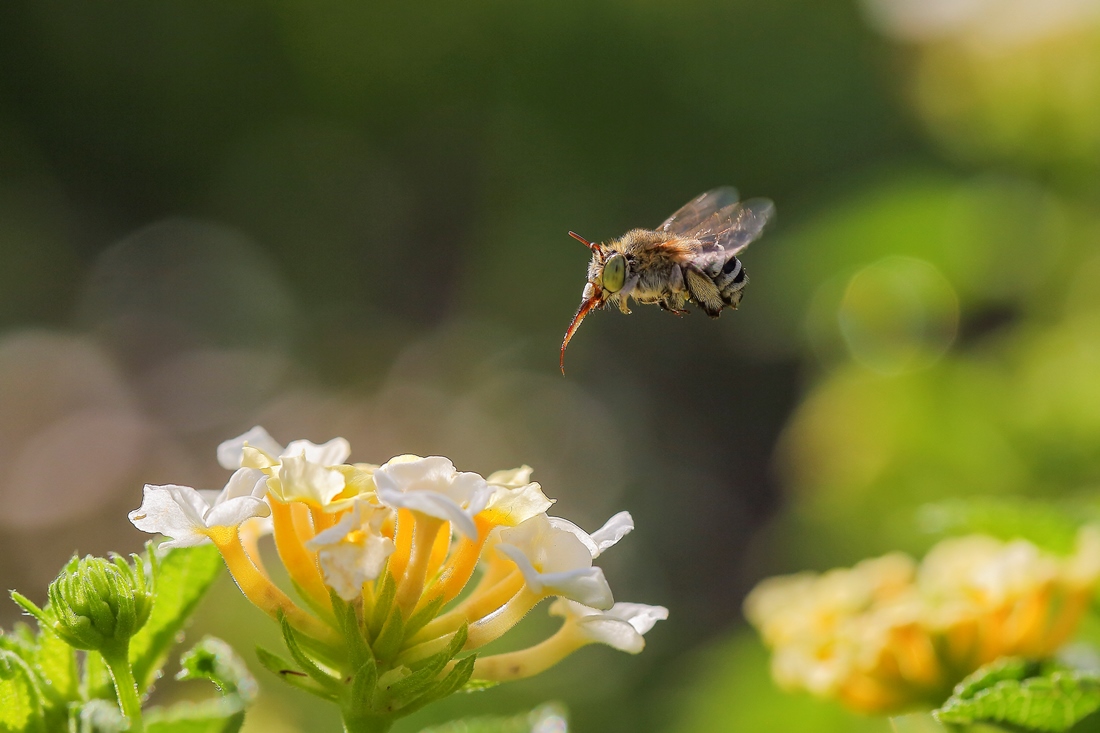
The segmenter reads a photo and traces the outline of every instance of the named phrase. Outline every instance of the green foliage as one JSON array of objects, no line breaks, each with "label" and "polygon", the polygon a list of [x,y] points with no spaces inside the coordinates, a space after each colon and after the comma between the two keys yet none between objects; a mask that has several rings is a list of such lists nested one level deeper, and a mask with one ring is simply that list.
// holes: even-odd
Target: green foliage
[{"label": "green foliage", "polygon": [[1043,666],[1026,660],[1010,658],[987,665],[971,675],[958,685],[953,695],[933,715],[939,722],[964,725],[982,721],[1008,724],[1027,730],[1048,733],[1061,733],[1100,708],[1100,675],[1092,672],[1073,671],[1064,668]]},{"label": "green foliage", "polygon": [[335,616],[348,637],[347,651],[352,659],[344,663],[358,663],[351,674],[341,675],[310,653],[285,617],[280,618],[283,639],[293,661],[288,661],[262,648],[257,648],[257,655],[262,665],[288,684],[327,700],[340,703],[346,727],[350,730],[387,730],[396,719],[410,714],[433,702],[465,689],[473,672],[476,655],[457,659],[468,639],[466,626],[459,627],[440,651],[418,660],[402,664],[393,662],[390,657],[396,656],[408,634],[402,613],[392,605],[392,599],[385,604],[393,610],[390,616],[377,624],[378,632],[373,645],[365,644],[366,624],[360,625],[353,610],[341,601],[334,599]]},{"label": "green foliage", "polygon": [[[117,557],[111,562],[97,558],[75,559],[65,567],[64,584],[54,583],[50,604],[41,609],[15,592],[12,598],[40,621],[37,634],[22,626],[12,634],[0,637],[0,732],[70,730],[79,733],[113,733],[134,728],[136,716],[146,720],[145,730],[163,733],[230,733],[242,727],[246,705],[256,696],[256,684],[241,661],[225,643],[208,637],[182,657],[180,679],[206,679],[215,683],[224,695],[201,703],[182,703],[142,715],[137,696],[124,717],[111,686],[112,675],[122,680],[118,697],[126,707],[127,677],[143,694],[157,678],[182,629],[222,567],[220,556],[212,546],[170,550],[159,563],[135,556],[133,566]],[[103,649],[115,659],[110,674],[102,652],[86,649],[88,642],[109,641]],[[149,595],[128,605],[124,598],[116,602],[128,588]],[[117,635],[142,625],[140,631],[119,648]],[[65,604],[63,626],[58,619],[59,604]],[[152,572],[146,583],[146,567]],[[151,611],[142,605],[152,603]]]},{"label": "green foliage", "polygon": [[3,733],[28,730],[42,730],[41,712],[36,702],[37,693],[33,688],[33,682],[23,661],[13,652],[0,649],[0,729]]}]

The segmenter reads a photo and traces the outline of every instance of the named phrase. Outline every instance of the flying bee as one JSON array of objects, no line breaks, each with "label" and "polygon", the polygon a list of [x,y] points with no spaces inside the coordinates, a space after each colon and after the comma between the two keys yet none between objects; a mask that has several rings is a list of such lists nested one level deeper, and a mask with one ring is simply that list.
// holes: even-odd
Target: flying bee
[{"label": "flying bee", "polygon": [[693,302],[712,318],[717,318],[726,307],[737,309],[749,279],[737,255],[759,236],[775,209],[771,200],[757,198],[740,203],[737,190],[722,186],[700,195],[672,214],[657,230],[635,229],[604,244],[590,242],[573,232],[568,234],[590,248],[592,255],[581,303],[567,330],[562,344],[560,365],[563,373],[566,347],[585,316],[594,309],[612,305],[629,315],[628,298],[644,304],[658,304],[663,309],[677,315],[684,315],[686,302]]}]

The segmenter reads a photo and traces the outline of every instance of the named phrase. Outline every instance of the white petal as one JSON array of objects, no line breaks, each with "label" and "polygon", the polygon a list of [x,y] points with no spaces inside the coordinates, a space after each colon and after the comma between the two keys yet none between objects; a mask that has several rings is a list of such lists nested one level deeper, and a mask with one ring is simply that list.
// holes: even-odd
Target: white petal
[{"label": "white petal", "polygon": [[507,470],[497,471],[486,477],[486,481],[492,485],[503,486],[509,488],[518,488],[530,483],[530,477],[533,471],[532,467],[524,465],[518,468]]},{"label": "white petal", "polygon": [[389,539],[378,535],[369,535],[360,543],[339,543],[328,546],[319,552],[318,556],[325,582],[345,601],[352,601],[362,593],[363,584],[379,577],[386,560],[394,550],[393,542]]},{"label": "white petal", "polygon": [[541,581],[541,576],[521,549],[511,544],[502,542],[496,546],[496,550],[507,557],[515,563],[524,577],[526,585],[535,593],[540,593],[544,590]]},{"label": "white petal", "polygon": [[217,453],[218,462],[223,468],[234,470],[241,467],[243,458],[243,449],[246,444],[251,447],[259,449],[273,458],[279,456],[283,450],[282,446],[269,435],[265,429],[260,426],[255,426],[243,434],[232,439],[224,441],[218,446]]},{"label": "white petal", "polygon": [[489,501],[486,511],[494,523],[500,525],[515,526],[546,511],[555,502],[546,497],[538,483],[530,483],[513,488],[507,487],[486,479],[487,483],[496,489]]},{"label": "white petal", "polygon": [[362,523],[358,502],[352,510],[343,516],[339,522],[332,527],[319,533],[304,544],[307,548],[315,551],[327,546],[339,543],[352,531],[360,529]]},{"label": "white petal", "polygon": [[612,517],[598,530],[591,535],[592,540],[596,543],[599,551],[594,557],[598,555],[615,544],[634,529],[634,522],[629,512],[623,510]]},{"label": "white petal", "polygon": [[219,496],[217,503],[230,499],[246,496],[261,498],[266,494],[267,476],[263,471],[252,468],[239,468],[232,475]]},{"label": "white petal", "polygon": [[197,489],[196,492],[209,508],[220,501],[224,493],[224,489],[218,490]]},{"label": "white petal", "polygon": [[624,602],[615,604],[613,608],[608,611],[608,615],[618,618],[628,623],[640,634],[646,634],[660,620],[667,620],[669,612],[666,607]]},{"label": "white petal", "polygon": [[375,483],[380,492],[384,487],[389,491],[403,493],[422,490],[437,490],[440,484],[447,485],[456,472],[453,463],[444,457],[435,456],[424,458],[402,456],[389,461],[374,472]]},{"label": "white petal", "polygon": [[609,609],[614,603],[613,596],[601,569],[597,567],[580,567],[560,572],[546,573],[539,573],[524,552],[514,545],[503,542],[495,548],[515,563],[523,575],[526,585],[534,592],[561,596],[598,609]]},{"label": "white petal", "polygon": [[230,527],[239,526],[249,518],[270,516],[271,511],[269,506],[264,500],[249,496],[244,496],[226,500],[212,508],[206,517],[206,527]]},{"label": "white petal", "polygon": [[578,526],[570,521],[559,517],[549,517],[548,519],[551,526],[560,531],[566,532],[572,535],[586,547],[591,559],[595,559],[600,553],[600,548],[590,535]]},{"label": "white petal", "polygon": [[446,493],[455,501],[461,505],[471,517],[485,509],[497,488],[489,486],[485,479],[476,473],[466,472],[459,472],[454,476]]},{"label": "white petal", "polygon": [[609,645],[619,650],[634,654],[639,653],[644,647],[643,635],[650,630],[657,621],[667,619],[668,611],[665,607],[628,603],[617,603],[609,610],[604,612],[564,599],[558,599],[550,607],[551,614],[565,617],[568,624],[573,624],[575,629],[589,640]]},{"label": "white petal", "polygon": [[496,489],[490,486],[476,473],[457,473],[451,461],[442,457],[419,458],[404,456],[389,461],[374,472],[374,479],[378,500],[383,504],[392,508],[404,508],[451,522],[456,530],[471,538],[475,538],[477,534],[473,516],[485,508]]},{"label": "white petal", "polygon": [[306,440],[300,440],[292,441],[282,453],[282,457],[292,456],[304,454],[308,461],[325,466],[336,466],[344,463],[350,455],[350,445],[346,439],[338,437],[323,444],[318,445]]},{"label": "white petal", "polygon": [[591,567],[556,573],[544,573],[540,575],[540,580],[546,592],[573,600],[588,606],[603,610],[610,609],[614,604],[613,594],[604,576],[602,569],[598,567]]},{"label": "white petal", "polygon": [[[593,558],[592,554],[594,545],[587,544],[578,536],[569,531],[564,531],[551,521],[546,532],[542,532],[537,542],[537,555],[532,558],[544,573],[564,572],[580,568],[591,567]],[[582,532],[585,538],[589,537]]]},{"label": "white petal", "polygon": [[455,529],[473,540],[477,535],[477,529],[469,513],[447,496],[431,491],[416,491],[395,494],[387,490],[385,494],[380,487],[378,495],[380,501],[390,507],[407,509],[451,522]]},{"label": "white petal", "polygon": [[143,502],[139,508],[129,513],[129,519],[138,529],[150,533],[160,533],[174,540],[176,546],[189,546],[181,543],[197,544],[206,541],[204,516],[210,507],[194,488],[175,485],[164,485],[158,486],[146,484],[143,490]]},{"label": "white petal", "polygon": [[605,644],[619,650],[632,654],[640,653],[645,647],[644,638],[628,622],[605,616],[594,616],[581,620],[577,625],[577,629],[586,637],[596,642]]},{"label": "white petal", "polygon": [[328,504],[345,487],[345,478],[341,472],[310,460],[302,453],[295,456],[289,455],[282,457],[278,475],[281,498],[285,501],[300,499],[309,501],[323,506]]}]

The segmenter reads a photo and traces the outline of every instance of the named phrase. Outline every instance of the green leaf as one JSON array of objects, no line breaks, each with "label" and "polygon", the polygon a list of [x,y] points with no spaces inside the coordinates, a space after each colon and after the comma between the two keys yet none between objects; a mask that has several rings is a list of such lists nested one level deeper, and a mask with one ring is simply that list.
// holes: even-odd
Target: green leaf
[{"label": "green leaf", "polygon": [[414,612],[413,614],[405,625],[405,639],[406,641],[434,619],[445,604],[445,598],[441,595],[431,601],[422,608]]},{"label": "green leaf", "polygon": [[224,697],[207,700],[198,703],[188,702],[180,702],[168,708],[153,708],[144,715],[146,733],[236,733],[241,727],[244,721],[245,701],[233,693]]},{"label": "green leaf", "polygon": [[224,566],[219,552],[211,545],[172,549],[159,558],[155,579],[155,601],[149,620],[130,642],[130,658],[139,689],[143,694],[150,687],[166,660],[169,652],[177,637],[203,596],[220,574]]},{"label": "green leaf", "polygon": [[260,664],[288,684],[292,686],[328,700],[334,700],[338,699],[336,695],[317,684],[305,673],[295,667],[292,663],[265,649],[257,646],[255,651]]},{"label": "green leaf", "polygon": [[354,710],[368,710],[373,708],[378,679],[378,673],[376,664],[372,658],[360,667],[353,676],[349,707]]},{"label": "green leaf", "polygon": [[56,635],[47,630],[40,630],[36,638],[36,645],[34,651],[34,665],[43,682],[42,689],[45,696],[51,705],[61,707],[80,699],[79,684],[79,677],[77,672],[75,651]]},{"label": "green leaf", "polygon": [[399,652],[405,636],[404,627],[404,619],[399,609],[394,609],[385,622],[376,637],[372,647],[376,658],[385,661],[392,661]]},{"label": "green leaf", "polygon": [[1007,659],[983,668],[963,681],[944,705],[932,714],[941,723],[965,725],[982,721],[1007,724],[1035,731],[1060,733],[1100,708],[1100,677],[1096,673],[1066,670],[1062,668],[1042,669],[1036,664],[1017,659]]},{"label": "green leaf", "polygon": [[353,669],[361,666],[369,660],[373,663],[373,652],[364,637],[355,606],[344,601],[334,591],[330,591],[333,614],[339,627],[341,634],[348,644],[348,657]]},{"label": "green leaf", "polygon": [[0,654],[0,732],[4,733],[20,731],[41,730],[38,719],[39,708],[35,699],[35,693],[23,670],[19,666],[14,653],[3,650]]},{"label": "green leaf", "polygon": [[437,685],[439,675],[450,661],[459,653],[466,642],[468,635],[466,625],[462,625],[454,634],[447,648],[436,654],[419,661],[409,666],[410,673],[385,685],[382,691],[383,704],[388,711],[403,709],[430,687]]},{"label": "green leaf", "polygon": [[1038,676],[1041,672],[1041,663],[1019,657],[1003,657],[995,661],[985,665],[969,675],[957,684],[953,691],[953,697],[964,698],[971,698],[979,691],[992,687],[998,682],[1005,680],[1014,680],[1021,681],[1029,677]]},{"label": "green leaf", "polygon": [[298,642],[293,630],[285,616],[280,616],[281,627],[283,638],[289,652],[297,665],[302,670],[321,687],[337,698],[342,690],[341,680],[318,666],[302,649]]},{"label": "green leaf", "polygon": [[390,612],[396,596],[396,582],[387,570],[382,579],[381,590],[376,597],[369,624],[370,638],[377,639]]},{"label": "green leaf", "polygon": [[227,643],[215,637],[207,636],[181,657],[181,669],[176,678],[181,680],[205,679],[214,683],[224,695],[236,694],[246,703],[253,702],[258,692],[257,684],[244,662]]},{"label": "green leaf", "polygon": [[477,655],[472,655],[457,662],[450,672],[441,680],[437,682],[422,695],[413,702],[402,707],[400,711],[402,715],[410,714],[430,703],[447,697],[463,688],[472,675]]}]

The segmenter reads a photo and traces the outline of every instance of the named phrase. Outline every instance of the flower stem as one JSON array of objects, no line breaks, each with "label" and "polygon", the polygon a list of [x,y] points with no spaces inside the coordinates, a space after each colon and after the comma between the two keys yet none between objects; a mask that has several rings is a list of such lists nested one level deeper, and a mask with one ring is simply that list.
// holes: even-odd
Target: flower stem
[{"label": "flower stem", "polygon": [[358,715],[346,712],[343,718],[344,729],[345,733],[386,733],[392,727],[393,719],[389,717],[385,717]]},{"label": "flower stem", "polygon": [[113,648],[105,648],[100,652],[111,674],[122,713],[130,723],[129,733],[141,733],[143,729],[141,709],[141,702],[136,683],[128,658],[129,639]]}]

